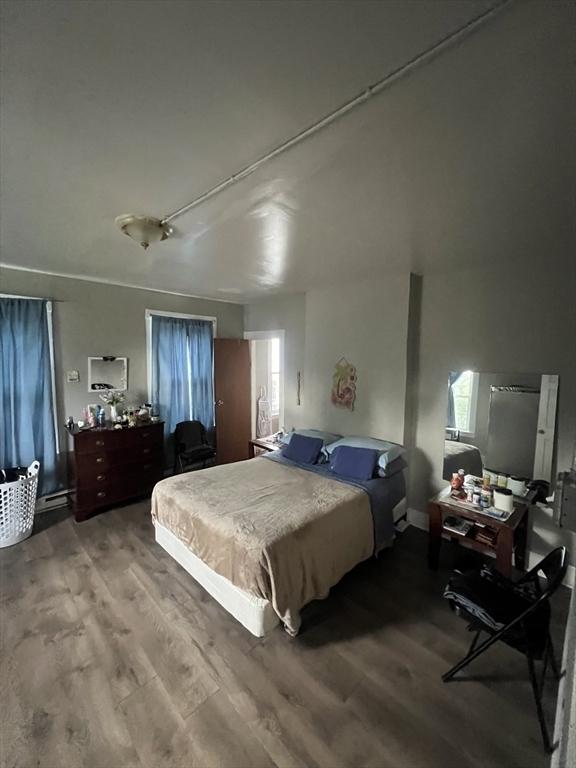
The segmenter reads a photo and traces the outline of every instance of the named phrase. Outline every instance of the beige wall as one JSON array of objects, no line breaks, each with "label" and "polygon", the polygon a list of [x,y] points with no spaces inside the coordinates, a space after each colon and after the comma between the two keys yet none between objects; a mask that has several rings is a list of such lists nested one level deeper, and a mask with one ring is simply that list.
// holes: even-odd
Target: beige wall
[{"label": "beige wall", "polygon": [[[390,277],[346,286],[307,292],[306,300],[305,372],[303,382],[303,398],[306,426],[322,428],[345,435],[367,435],[399,442],[403,442],[406,378],[409,279],[407,275]],[[334,406],[330,400],[334,368],[340,357],[344,357],[357,369],[356,403],[353,411]]]},{"label": "beige wall", "polygon": [[[49,298],[54,301],[53,310],[57,394],[59,419],[63,423],[70,415],[77,419],[83,407],[90,402],[97,402],[97,397],[87,389],[87,357],[110,355],[128,357],[128,385],[127,402],[138,404],[148,399],[147,384],[145,309],[152,309],[217,317],[217,334],[221,337],[241,338],[243,327],[243,309],[241,305],[191,298],[3,268],[0,267],[0,293]],[[80,383],[66,384],[66,370],[78,369],[80,376]]]},{"label": "beige wall", "polygon": [[[361,282],[351,285],[311,291],[303,295],[276,298],[247,305],[245,309],[245,330],[285,330],[286,366],[286,382],[285,424],[288,428],[297,427],[321,428],[344,434],[363,434],[403,442],[406,384],[408,315],[410,276],[406,275]],[[343,356],[356,366],[358,376],[357,397],[354,411],[337,408],[329,401],[335,363]],[[302,406],[296,406],[296,374],[299,369],[302,375]]]}]

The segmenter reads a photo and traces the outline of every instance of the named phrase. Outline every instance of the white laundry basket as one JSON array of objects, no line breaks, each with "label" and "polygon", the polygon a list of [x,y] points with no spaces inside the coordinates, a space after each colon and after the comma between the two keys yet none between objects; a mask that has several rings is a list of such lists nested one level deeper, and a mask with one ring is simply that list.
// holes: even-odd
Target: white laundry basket
[{"label": "white laundry basket", "polygon": [[25,539],[31,535],[33,527],[40,462],[34,461],[28,468],[28,476],[17,481],[0,484],[0,548],[13,545]]}]

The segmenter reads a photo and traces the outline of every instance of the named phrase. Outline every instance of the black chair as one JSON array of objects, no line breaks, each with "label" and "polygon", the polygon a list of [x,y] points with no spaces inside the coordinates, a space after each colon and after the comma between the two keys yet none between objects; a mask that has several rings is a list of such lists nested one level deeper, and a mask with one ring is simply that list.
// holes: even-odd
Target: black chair
[{"label": "black chair", "polygon": [[205,429],[201,422],[194,420],[177,423],[174,435],[174,474],[185,471],[185,467],[202,462],[204,468],[208,460],[214,458],[216,454],[216,450],[208,441]]},{"label": "black chair", "polygon": [[[553,751],[542,707],[542,693],[549,661],[556,680],[560,679],[560,672],[556,660],[550,634],[550,598],[561,584],[567,569],[567,555],[565,547],[559,547],[551,552],[523,577],[515,581],[510,580],[485,565],[480,572],[453,573],[445,590],[444,594],[455,611],[469,622],[469,630],[476,633],[466,656],[441,677],[445,683],[452,680],[455,675],[499,640],[524,654],[526,658],[544,745],[547,752]],[[542,660],[542,669],[539,680],[536,673],[535,660]],[[488,634],[487,639],[479,643],[482,633]],[[544,576],[543,584],[540,579],[540,573]]]}]

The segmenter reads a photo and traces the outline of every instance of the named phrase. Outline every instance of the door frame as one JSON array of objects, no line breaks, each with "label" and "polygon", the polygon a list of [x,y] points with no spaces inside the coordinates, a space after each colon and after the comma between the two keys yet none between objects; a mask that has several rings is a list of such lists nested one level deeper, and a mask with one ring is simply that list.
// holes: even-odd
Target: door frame
[{"label": "door frame", "polygon": [[[281,329],[277,330],[255,331],[244,331],[244,339],[255,341],[267,340],[279,338],[280,368],[280,385],[279,389],[280,403],[278,418],[279,422],[279,429],[284,428],[285,399],[285,330]],[[251,433],[253,438],[255,434],[256,406],[254,396],[254,367],[251,360]]]}]

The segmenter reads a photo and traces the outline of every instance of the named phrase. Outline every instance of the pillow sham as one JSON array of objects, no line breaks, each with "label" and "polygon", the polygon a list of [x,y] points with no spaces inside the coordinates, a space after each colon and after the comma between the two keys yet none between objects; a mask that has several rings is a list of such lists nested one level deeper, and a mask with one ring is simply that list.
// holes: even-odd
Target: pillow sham
[{"label": "pillow sham", "polygon": [[398,458],[405,453],[405,448],[398,444],[383,440],[368,437],[354,436],[349,437],[344,437],[324,447],[330,457],[334,450],[340,446],[345,446],[372,449],[378,451],[379,456],[378,461],[378,466],[385,470],[387,465]]},{"label": "pillow sham", "polygon": [[402,456],[388,463],[385,468],[378,466],[376,468],[375,476],[383,478],[389,478],[402,471],[407,468],[407,464]]},{"label": "pillow sham", "polygon": [[352,478],[363,481],[371,479],[373,477],[379,455],[377,450],[365,448],[346,446],[339,446],[331,453],[330,469],[335,473],[339,475]]},{"label": "pillow sham", "polygon": [[285,434],[281,439],[281,443],[288,445],[290,442],[293,435],[298,434],[310,437],[323,439],[323,447],[337,440],[342,437],[341,435],[315,429],[297,429]]},{"label": "pillow sham", "polygon": [[310,464],[316,464],[322,449],[322,439],[294,433],[288,445],[284,446],[282,450],[282,455],[288,459],[296,462]]}]

